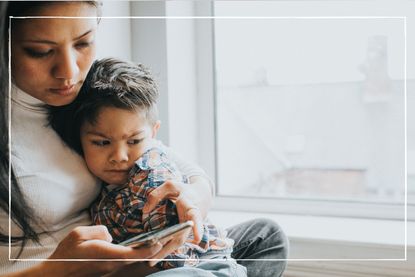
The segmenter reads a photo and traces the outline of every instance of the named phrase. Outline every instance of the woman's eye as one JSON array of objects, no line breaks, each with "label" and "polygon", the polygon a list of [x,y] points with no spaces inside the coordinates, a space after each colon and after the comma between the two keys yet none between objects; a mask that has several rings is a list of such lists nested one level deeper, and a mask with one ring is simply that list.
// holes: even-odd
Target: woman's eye
[{"label": "woman's eye", "polygon": [[143,139],[131,139],[133,140],[128,140],[127,143],[131,145],[139,144],[142,140]]},{"label": "woman's eye", "polygon": [[52,55],[53,50],[51,49],[47,51],[39,51],[32,49],[26,48],[25,50],[28,55],[34,58],[41,58],[49,56],[51,53]]},{"label": "woman's eye", "polygon": [[93,42],[80,42],[76,44],[75,43],[75,47],[79,49],[81,49],[89,47]]},{"label": "woman's eye", "polygon": [[93,143],[92,144],[102,147],[103,146],[109,145],[110,143],[110,141],[108,140],[95,140],[91,142]]}]

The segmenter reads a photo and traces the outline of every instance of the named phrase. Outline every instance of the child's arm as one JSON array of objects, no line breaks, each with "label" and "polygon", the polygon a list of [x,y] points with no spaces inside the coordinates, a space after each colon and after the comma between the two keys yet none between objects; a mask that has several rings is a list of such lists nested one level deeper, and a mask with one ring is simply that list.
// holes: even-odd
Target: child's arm
[{"label": "child's arm", "polygon": [[170,159],[175,163],[182,174],[188,177],[189,183],[193,185],[185,191],[193,201],[196,207],[199,208],[203,218],[206,218],[208,212],[211,206],[213,198],[215,194],[215,187],[213,183],[203,169],[195,164],[188,161],[184,159],[169,147],[165,147],[165,150]]},{"label": "child's arm", "polygon": [[[185,175],[189,177],[190,185],[179,181],[169,180],[159,187],[153,190],[147,197],[147,201],[142,212],[147,213],[155,208],[159,202],[165,199],[169,199],[176,203],[180,223],[191,219],[195,223],[194,226],[193,231],[196,243],[200,242],[203,229],[203,221],[211,205],[212,199],[212,188],[211,184],[203,170],[187,162],[185,162],[169,150],[168,153],[170,159],[175,162],[181,172]],[[183,172],[181,167],[185,167]]]}]

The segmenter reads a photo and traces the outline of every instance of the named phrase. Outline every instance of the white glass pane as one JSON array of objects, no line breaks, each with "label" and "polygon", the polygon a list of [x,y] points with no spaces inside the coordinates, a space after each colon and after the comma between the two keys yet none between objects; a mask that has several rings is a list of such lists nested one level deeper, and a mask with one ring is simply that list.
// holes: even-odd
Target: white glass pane
[{"label": "white glass pane", "polygon": [[[399,18],[379,19],[332,18],[309,19],[217,19],[215,21],[215,38],[217,138],[218,195],[237,195],[248,196],[326,198],[402,202],[405,186],[405,125],[404,61],[405,45],[404,20]],[[214,9],[216,14],[221,14],[222,3]]]}]

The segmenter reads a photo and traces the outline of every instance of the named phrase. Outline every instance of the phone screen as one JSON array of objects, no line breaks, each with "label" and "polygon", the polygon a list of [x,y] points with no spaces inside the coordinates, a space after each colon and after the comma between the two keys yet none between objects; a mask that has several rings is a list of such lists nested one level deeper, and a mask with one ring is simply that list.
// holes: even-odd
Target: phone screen
[{"label": "phone screen", "polygon": [[189,221],[177,224],[164,229],[149,232],[138,235],[118,244],[120,245],[133,247],[148,246],[152,245],[165,238],[182,231],[193,227],[193,221]]}]

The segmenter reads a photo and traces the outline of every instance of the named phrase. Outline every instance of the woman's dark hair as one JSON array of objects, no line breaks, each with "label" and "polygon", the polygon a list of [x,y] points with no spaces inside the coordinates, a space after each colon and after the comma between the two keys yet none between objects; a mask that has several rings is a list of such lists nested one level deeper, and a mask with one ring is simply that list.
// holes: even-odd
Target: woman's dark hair
[{"label": "woman's dark hair", "polygon": [[81,146],[80,133],[82,125],[86,122],[91,124],[95,124],[100,111],[103,107],[113,107],[126,110],[132,110],[140,112],[150,124],[155,124],[158,118],[158,113],[156,103],[158,96],[158,90],[157,85],[153,77],[147,68],[140,64],[123,61],[113,58],[105,58],[94,62],[75,101],[63,107],[57,107],[49,106],[49,124],[58,134],[67,145],[81,155],[83,155],[83,151]]},{"label": "woman's dark hair", "polygon": [[[1,136],[0,149],[0,157],[1,161],[0,168],[0,208],[11,215],[13,221],[23,232],[23,236],[11,236],[11,243],[21,242],[22,250],[28,238],[38,242],[40,241],[34,229],[30,226],[30,221],[33,217],[32,213],[23,197],[18,185],[14,172],[11,169],[11,178],[10,191],[12,206],[9,208],[9,150],[8,115],[9,111],[8,106],[8,66],[6,57],[7,53],[7,44],[3,43],[0,46],[1,59],[0,72],[0,87],[1,91],[0,102],[0,108],[1,112],[0,119]],[[9,236],[3,226],[0,228],[0,243],[9,243]],[[1,14],[5,14],[8,2],[1,2]],[[8,16],[2,16],[0,24],[8,25]],[[8,29],[2,28],[2,37],[7,38],[8,36]]]},{"label": "woman's dark hair", "polygon": [[[0,37],[4,40],[0,45],[0,130],[1,134],[0,143],[0,209],[4,210],[6,213],[10,213],[12,221],[22,230],[22,236],[11,236],[11,243],[20,243],[21,247],[17,257],[19,257],[28,240],[32,240],[39,243],[39,239],[38,235],[33,227],[33,223],[40,223],[35,219],[31,209],[24,198],[13,170],[9,168],[9,157],[10,151],[9,147],[8,124],[8,115],[9,111],[8,106],[8,89],[9,85],[8,60],[8,40],[9,16],[16,16],[35,15],[38,9],[47,5],[55,4],[60,1],[53,2],[49,1],[11,1],[7,2],[0,2]],[[0,243],[5,244],[9,242],[9,236],[8,231],[4,226],[0,226]],[[101,2],[97,1],[84,1],[87,3],[97,7],[97,15],[100,16],[100,8]],[[11,171],[10,181],[11,179],[10,190],[11,200],[9,198],[9,171]],[[13,204],[9,207],[9,200]]]}]

